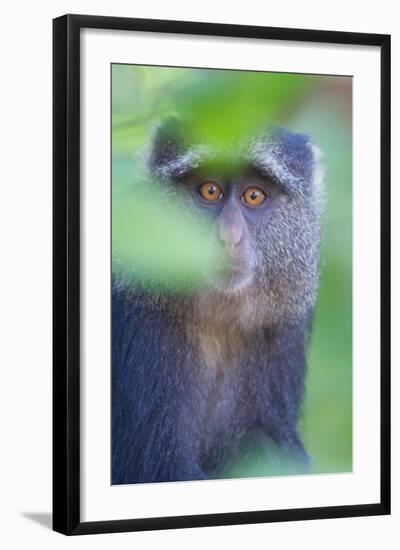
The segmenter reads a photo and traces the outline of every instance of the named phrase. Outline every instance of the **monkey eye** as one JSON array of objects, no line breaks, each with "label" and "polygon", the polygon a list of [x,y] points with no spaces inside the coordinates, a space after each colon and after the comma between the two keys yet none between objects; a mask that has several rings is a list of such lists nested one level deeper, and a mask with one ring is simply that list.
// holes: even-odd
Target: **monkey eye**
[{"label": "monkey eye", "polygon": [[251,206],[257,206],[261,204],[265,201],[266,197],[266,195],[260,188],[254,187],[249,187],[244,193],[242,196],[243,199],[246,203],[247,204]]},{"label": "monkey eye", "polygon": [[216,183],[211,181],[207,181],[202,184],[199,188],[199,192],[202,197],[207,201],[214,202],[218,200],[222,197],[223,193],[221,187]]}]

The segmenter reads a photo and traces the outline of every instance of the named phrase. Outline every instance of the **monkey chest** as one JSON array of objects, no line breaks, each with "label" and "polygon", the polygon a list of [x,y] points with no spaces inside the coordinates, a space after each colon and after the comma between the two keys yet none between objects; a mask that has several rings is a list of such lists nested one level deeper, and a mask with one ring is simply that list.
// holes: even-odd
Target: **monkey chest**
[{"label": "monkey chest", "polygon": [[254,416],[253,405],[254,401],[251,397],[252,386],[250,382],[248,363],[250,359],[245,342],[228,334],[218,338],[214,335],[206,335],[202,334],[198,357],[198,367],[200,383],[203,389],[201,405],[198,409],[202,417],[203,433],[210,436],[210,440],[221,437],[231,430],[239,433],[244,430]]}]

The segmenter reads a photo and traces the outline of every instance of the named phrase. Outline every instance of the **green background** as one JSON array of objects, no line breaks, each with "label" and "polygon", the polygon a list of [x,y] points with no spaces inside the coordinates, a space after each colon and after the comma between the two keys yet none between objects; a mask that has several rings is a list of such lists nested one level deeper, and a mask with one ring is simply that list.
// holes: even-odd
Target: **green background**
[{"label": "green background", "polygon": [[[193,125],[223,143],[231,138],[256,131],[267,121],[272,121],[293,130],[308,133],[321,150],[325,174],[326,199],[321,250],[321,279],[309,355],[305,401],[301,429],[304,444],[312,459],[312,473],[345,472],[352,470],[352,156],[351,126],[352,82],[351,77],[305,75],[122,65],[113,64],[112,69],[112,138],[113,262],[123,257],[126,265],[143,266],[139,276],[150,275],[162,284],[166,272],[184,286],[205,262],[212,263],[214,251],[205,245],[195,227],[180,219],[178,211],[166,211],[164,205],[142,193],[131,195],[136,182],[142,178],[142,156],[149,142],[152,126],[163,117],[176,114],[190,119]],[[285,461],[277,449],[267,460],[263,452],[254,452],[242,456],[224,475],[239,477],[296,473],[296,466]]]}]

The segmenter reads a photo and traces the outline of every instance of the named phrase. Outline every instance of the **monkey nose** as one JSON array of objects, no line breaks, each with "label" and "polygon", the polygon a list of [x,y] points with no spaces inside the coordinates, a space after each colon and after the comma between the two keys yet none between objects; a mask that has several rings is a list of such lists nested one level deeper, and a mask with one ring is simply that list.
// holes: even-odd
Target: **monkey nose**
[{"label": "monkey nose", "polygon": [[229,225],[221,224],[219,228],[219,235],[220,239],[224,242],[226,248],[231,249],[241,241],[242,237],[242,227],[235,225]]}]

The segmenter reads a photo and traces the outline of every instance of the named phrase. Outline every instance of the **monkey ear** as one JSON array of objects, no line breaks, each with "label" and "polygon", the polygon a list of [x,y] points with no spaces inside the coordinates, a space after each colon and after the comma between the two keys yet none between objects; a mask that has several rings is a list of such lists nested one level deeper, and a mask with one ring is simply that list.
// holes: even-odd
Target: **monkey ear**
[{"label": "monkey ear", "polygon": [[324,179],[324,171],[321,160],[322,153],[309,136],[305,134],[292,132],[288,130],[281,130],[278,147],[284,161],[285,183],[294,193],[306,191],[314,196],[314,206],[319,212],[323,211],[325,202]]},{"label": "monkey ear", "polygon": [[287,169],[294,177],[304,182],[308,182],[312,181],[314,173],[315,165],[319,160],[319,155],[317,155],[317,148],[313,145],[309,136],[301,133],[296,133],[282,129],[279,133],[279,147]]},{"label": "monkey ear", "polygon": [[182,175],[187,171],[189,162],[189,131],[187,125],[182,121],[174,117],[169,117],[164,119],[156,126],[152,140],[152,144],[148,162],[150,170],[154,173],[162,177],[172,178]]},{"label": "monkey ear", "polygon": [[283,186],[295,193],[302,191],[310,186],[314,187],[320,177],[321,172],[320,151],[313,143],[309,136],[305,134],[296,133],[271,123],[259,139],[252,143],[250,147],[250,162],[260,170],[273,177]]},{"label": "monkey ear", "polygon": [[293,192],[301,192],[307,188],[318,188],[321,184],[322,174],[319,149],[315,146],[308,135],[294,132],[278,126],[270,125],[263,137],[251,150],[252,161],[259,169],[272,176],[284,187]]}]

